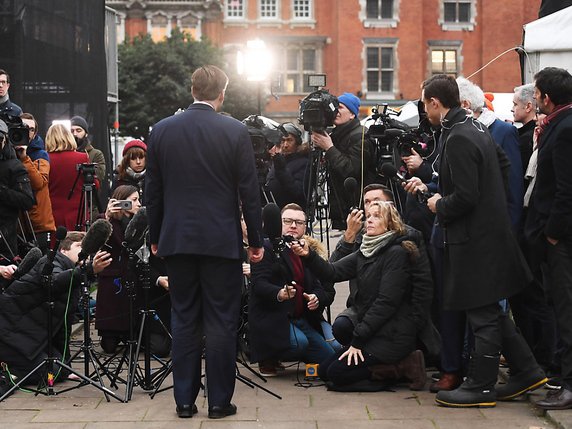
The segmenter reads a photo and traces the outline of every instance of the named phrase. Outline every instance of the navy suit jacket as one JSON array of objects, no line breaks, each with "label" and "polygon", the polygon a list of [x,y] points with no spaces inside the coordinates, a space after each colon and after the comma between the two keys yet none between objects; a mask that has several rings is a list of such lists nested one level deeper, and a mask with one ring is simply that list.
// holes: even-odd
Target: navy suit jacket
[{"label": "navy suit jacket", "polygon": [[153,128],[148,143],[145,191],[151,243],[158,244],[158,257],[180,254],[204,255],[236,259],[242,258],[242,236],[240,224],[239,199],[242,203],[243,215],[248,228],[248,237],[251,247],[262,247],[260,194],[252,145],[245,125],[235,119],[217,114],[211,106],[197,102],[183,112],[161,120]]}]

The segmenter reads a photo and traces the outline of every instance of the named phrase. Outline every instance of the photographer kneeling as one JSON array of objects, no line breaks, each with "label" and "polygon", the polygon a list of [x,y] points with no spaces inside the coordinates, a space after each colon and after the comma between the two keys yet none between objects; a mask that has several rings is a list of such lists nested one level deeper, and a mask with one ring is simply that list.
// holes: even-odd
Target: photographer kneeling
[{"label": "photographer kneeling", "polygon": [[[261,262],[252,265],[252,281],[249,304],[249,318],[251,357],[251,362],[258,362],[260,371],[265,376],[274,376],[280,368],[279,360],[294,361],[302,361],[308,363],[320,363],[334,354],[334,349],[323,336],[321,325],[324,306],[328,304],[326,295],[321,283],[305,266],[302,259],[296,255],[285,245],[283,251],[266,239],[264,256]],[[306,226],[306,215],[298,204],[287,204],[282,211],[282,235],[295,240],[303,239]],[[304,238],[309,241],[309,237]]]},{"label": "photographer kneeling", "polygon": [[309,150],[308,145],[302,142],[302,131],[292,123],[287,123],[281,124],[278,128],[282,134],[281,143],[270,150],[270,155],[272,159],[272,165],[270,168],[266,179],[265,190],[271,192],[274,197],[276,204],[281,208],[290,203],[297,203],[304,211],[306,204],[306,192],[304,192],[304,187],[306,182]]},{"label": "photographer kneeling", "polygon": [[[0,361],[6,364],[11,374],[21,378],[31,371],[47,357],[46,347],[48,342],[47,321],[47,296],[42,273],[47,260],[45,255],[31,271],[18,280],[14,280],[0,296]],[[83,232],[69,232],[62,242],[53,262],[53,338],[53,353],[59,359],[69,355],[67,348],[69,340],[73,311],[67,310],[77,308],[81,281],[80,267],[76,266],[82,247]],[[92,276],[100,272],[112,262],[109,253],[100,251],[95,254],[92,264],[87,265],[87,274]],[[38,372],[28,379],[30,384],[36,383],[46,376]]]},{"label": "photographer kneeling", "polygon": [[320,365],[318,372],[331,390],[362,391],[385,390],[386,384],[375,381],[371,367],[380,364],[396,364],[416,349],[416,329],[411,301],[412,286],[411,275],[412,258],[416,257],[419,251],[413,242],[406,240],[407,230],[392,202],[373,201],[366,210],[366,231],[359,250],[334,263],[329,263],[320,258],[303,242],[291,244],[293,252],[301,257],[315,275],[324,280],[339,282],[357,278],[357,291],[353,305],[355,317],[342,318],[345,322],[345,335],[349,340],[345,347]]}]

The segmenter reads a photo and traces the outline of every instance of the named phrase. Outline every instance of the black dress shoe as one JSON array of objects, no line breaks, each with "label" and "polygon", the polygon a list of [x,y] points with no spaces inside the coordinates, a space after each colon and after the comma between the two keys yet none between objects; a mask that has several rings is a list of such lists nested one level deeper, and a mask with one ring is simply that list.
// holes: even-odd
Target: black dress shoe
[{"label": "black dress shoe", "polygon": [[212,419],[217,419],[226,417],[232,415],[236,414],[237,410],[237,406],[232,403],[226,406],[209,406],[208,413],[208,417]]},{"label": "black dress shoe", "polygon": [[566,388],[562,387],[559,391],[552,391],[542,400],[536,402],[536,405],[540,408],[547,410],[557,410],[572,409],[572,392]]},{"label": "black dress shoe", "polygon": [[190,405],[185,405],[177,406],[176,409],[177,414],[179,418],[190,418],[195,414],[198,412],[197,406],[194,404]]}]

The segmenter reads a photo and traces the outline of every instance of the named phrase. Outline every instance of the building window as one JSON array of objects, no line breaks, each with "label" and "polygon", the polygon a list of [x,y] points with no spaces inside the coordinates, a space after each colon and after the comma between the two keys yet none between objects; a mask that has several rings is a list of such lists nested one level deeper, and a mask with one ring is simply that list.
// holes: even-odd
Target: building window
[{"label": "building window", "polygon": [[312,19],[312,0],[292,0],[293,12],[293,17],[295,20],[306,19]]},{"label": "building window", "polygon": [[246,15],[244,0],[228,0],[226,6],[226,17],[232,19],[245,19]]},{"label": "building window", "polygon": [[366,19],[393,19],[394,15],[394,0],[367,0],[366,5]]},{"label": "building window", "polygon": [[444,0],[444,22],[449,23],[471,23],[471,0]]},{"label": "building window", "polygon": [[395,46],[381,46],[366,46],[366,82],[368,94],[373,93],[379,94],[381,93],[394,95],[395,51]]},{"label": "building window", "polygon": [[285,48],[285,55],[282,56],[281,64],[279,64],[279,69],[284,71],[281,77],[282,86],[281,93],[306,93],[314,91],[315,88],[307,86],[307,75],[311,74],[315,74],[319,72],[318,61],[319,50],[313,46],[305,46],[297,47],[289,46]]},{"label": "building window", "polygon": [[433,49],[431,52],[431,74],[446,74],[457,78],[458,68],[458,61],[457,50],[453,49]]},{"label": "building window", "polygon": [[442,26],[443,30],[451,30],[455,31],[462,30],[474,30],[476,11],[476,0],[443,0],[443,6],[440,13],[440,23]]},{"label": "building window", "polygon": [[277,0],[260,0],[260,5],[259,15],[261,19],[278,19],[278,4]]},{"label": "building window", "polygon": [[165,38],[170,36],[171,31],[170,20],[167,16],[158,14],[151,17],[150,22],[150,33],[153,41],[158,42],[163,41]]}]

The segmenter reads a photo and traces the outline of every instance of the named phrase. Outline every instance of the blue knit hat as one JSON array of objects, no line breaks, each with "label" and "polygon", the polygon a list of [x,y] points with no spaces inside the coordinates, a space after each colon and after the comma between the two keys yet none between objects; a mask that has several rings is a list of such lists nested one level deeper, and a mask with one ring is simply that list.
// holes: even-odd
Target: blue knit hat
[{"label": "blue knit hat", "polygon": [[360,101],[358,97],[348,92],[344,93],[338,97],[338,102],[344,104],[357,118],[359,114]]}]

